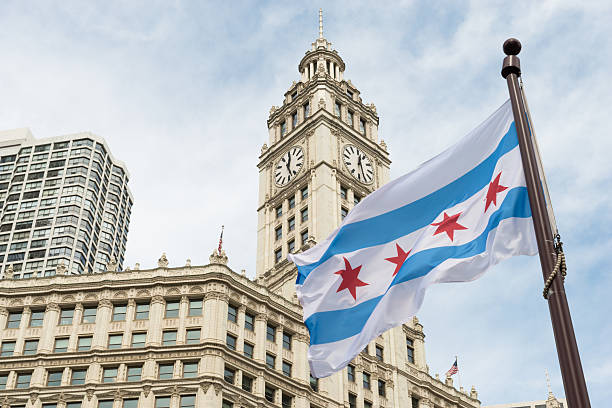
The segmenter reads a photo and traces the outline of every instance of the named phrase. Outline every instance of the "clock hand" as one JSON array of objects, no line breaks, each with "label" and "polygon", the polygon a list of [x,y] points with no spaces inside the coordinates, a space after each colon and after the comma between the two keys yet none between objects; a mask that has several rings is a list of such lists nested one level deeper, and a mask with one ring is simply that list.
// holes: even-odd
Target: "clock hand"
[{"label": "clock hand", "polygon": [[291,173],[290,167],[291,157],[290,153],[288,153],[288,157],[286,165],[286,167],[289,173]]},{"label": "clock hand", "polygon": [[363,176],[365,182],[365,176],[364,174],[362,162],[361,156],[359,153],[358,158],[358,165],[361,171],[362,176]]}]

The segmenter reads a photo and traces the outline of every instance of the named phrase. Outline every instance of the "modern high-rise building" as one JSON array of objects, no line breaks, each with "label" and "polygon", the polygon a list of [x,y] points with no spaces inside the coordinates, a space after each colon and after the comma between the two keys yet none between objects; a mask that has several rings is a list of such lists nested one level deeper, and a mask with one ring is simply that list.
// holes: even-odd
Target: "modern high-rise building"
[{"label": "modern high-rise building", "polygon": [[269,139],[260,152],[260,196],[258,206],[258,243],[256,279],[228,269],[226,252],[214,250],[207,265],[171,267],[164,253],[154,269],[143,270],[137,265],[122,272],[113,267],[106,272],[87,276],[62,274],[25,280],[0,279],[0,402],[11,407],[26,408],[416,408],[480,408],[476,388],[456,390],[452,379],[430,374],[426,359],[424,326],[415,318],[373,340],[345,369],[321,380],[311,377],[307,357],[309,337],[293,287],[297,269],[285,259],[289,252],[301,250],[326,237],[362,198],[388,181],[390,164],[386,145],[377,137],[378,117],[374,105],[363,103],[358,89],[343,77],[346,64],[323,36],[321,26],[319,36],[299,64],[300,80],[289,87],[281,107],[272,107],[268,121]]},{"label": "modern high-rise building", "polygon": [[0,256],[3,278],[25,278],[54,275],[57,270],[61,273],[78,274],[105,271],[109,264],[114,268],[121,269],[123,264],[131,209],[133,198],[127,186],[129,176],[125,165],[112,156],[103,138],[90,133],[81,133],[36,140],[27,128],[0,132]]}]

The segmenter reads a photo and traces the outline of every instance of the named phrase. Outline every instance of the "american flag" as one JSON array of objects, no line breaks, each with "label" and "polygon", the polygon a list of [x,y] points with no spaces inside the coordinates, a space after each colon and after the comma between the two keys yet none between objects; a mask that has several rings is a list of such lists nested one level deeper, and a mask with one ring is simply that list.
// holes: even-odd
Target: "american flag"
[{"label": "american flag", "polygon": [[459,371],[458,368],[457,359],[456,357],[455,361],[449,370],[447,371],[446,376],[449,377],[455,374]]},{"label": "american flag", "polygon": [[222,250],[222,241],[224,226],[222,226],[222,230],[220,236],[218,248],[218,253],[220,254]]}]

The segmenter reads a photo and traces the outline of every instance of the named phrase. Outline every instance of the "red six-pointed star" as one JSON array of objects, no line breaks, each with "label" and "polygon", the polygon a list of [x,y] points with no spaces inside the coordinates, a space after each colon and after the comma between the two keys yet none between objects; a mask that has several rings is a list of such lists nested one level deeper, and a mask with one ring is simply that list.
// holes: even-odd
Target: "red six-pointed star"
[{"label": "red six-pointed star", "polygon": [[344,256],[345,268],[334,273],[341,275],[342,281],[337,291],[338,292],[347,288],[353,297],[356,301],[356,288],[360,286],[365,286],[370,284],[361,281],[358,277],[358,275],[362,266],[362,265],[355,268],[352,268],[348,260]]},{"label": "red six-pointed star", "polygon": [[396,242],[397,256],[384,259],[386,260],[395,264],[396,264],[396,267],[392,276],[395,276],[401,268],[406,259],[410,253],[411,249],[407,252],[405,252]]},{"label": "red six-pointed star", "polygon": [[505,186],[499,185],[500,175],[501,177],[501,171],[492,182],[490,182],[488,190],[486,196],[485,213],[492,202],[495,206],[497,205],[496,200],[497,194],[507,189],[509,187]]},{"label": "red six-pointed star", "polygon": [[445,231],[452,242],[454,238],[454,230],[466,230],[467,228],[459,224],[457,220],[461,214],[461,212],[451,216],[448,216],[446,212],[444,212],[444,218],[441,222],[437,223],[433,223],[430,225],[438,227],[433,235],[436,235]]}]

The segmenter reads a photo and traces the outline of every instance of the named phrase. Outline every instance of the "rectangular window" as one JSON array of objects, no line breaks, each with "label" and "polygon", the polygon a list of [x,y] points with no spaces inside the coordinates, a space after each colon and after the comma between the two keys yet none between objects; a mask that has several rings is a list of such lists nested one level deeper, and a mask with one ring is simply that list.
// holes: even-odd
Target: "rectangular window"
[{"label": "rectangular window", "polygon": [[307,207],[301,210],[301,221],[302,223],[307,221],[308,219],[308,207]]},{"label": "rectangular window", "polygon": [[292,367],[291,363],[285,362],[287,361],[283,361],[282,364],[282,371],[285,376],[291,377]]},{"label": "rectangular window", "polygon": [[383,347],[376,345],[375,349],[376,357],[377,360],[382,362],[383,360]]},{"label": "rectangular window", "polygon": [[136,306],[135,315],[135,319],[138,320],[145,320],[149,318],[149,314],[150,304],[148,303],[137,303]]},{"label": "rectangular window", "polygon": [[253,379],[252,378],[245,375],[243,375],[242,378],[242,383],[241,387],[244,391],[251,392],[252,392],[253,383]]},{"label": "rectangular window", "polygon": [[199,329],[187,329],[186,332],[186,344],[198,344],[200,343],[201,333],[201,329],[197,328]]},{"label": "rectangular window", "polygon": [[266,333],[266,337],[268,341],[275,342],[276,340],[276,327],[270,324],[267,324]]},{"label": "rectangular window", "polygon": [[371,385],[371,378],[369,373],[363,372],[363,388],[369,390]]},{"label": "rectangular window", "polygon": [[113,321],[125,321],[126,319],[127,306],[125,305],[114,305],[113,310],[112,322]]},{"label": "rectangular window", "polygon": [[60,315],[60,319],[59,324],[62,325],[71,325],[73,321],[74,312],[74,308],[70,309],[61,309]]},{"label": "rectangular window", "polygon": [[180,408],[195,408],[196,404],[195,405],[196,396],[194,395],[185,395],[180,397]]},{"label": "rectangular window", "polygon": [[360,118],[359,125],[359,129],[360,133],[365,135],[366,131],[366,124],[365,120],[361,119]]},{"label": "rectangular window", "polygon": [[122,342],[123,334],[111,334],[110,336],[109,334],[108,348],[111,349],[117,349],[121,348]]},{"label": "rectangular window", "polygon": [[305,187],[301,189],[301,199],[302,201],[307,199],[308,197],[308,187]]},{"label": "rectangular window", "polygon": [[222,400],[222,408],[234,408],[234,407],[233,403],[230,402],[226,400]]},{"label": "rectangular window", "polygon": [[353,125],[353,112],[349,110],[347,112],[347,124],[352,127]]},{"label": "rectangular window", "polygon": [[8,373],[4,373],[0,374],[0,390],[2,390],[6,389],[6,387],[8,379]]},{"label": "rectangular window", "polygon": [[174,318],[179,317],[179,312],[180,302],[178,301],[167,301],[166,304],[165,317],[168,318]]},{"label": "rectangular window", "polygon": [[309,383],[310,381],[310,386],[313,391],[318,392],[319,388],[319,386],[318,379],[312,376],[312,374],[310,374]]},{"label": "rectangular window", "polygon": [[46,313],[42,310],[36,311],[36,310],[31,312],[30,322],[29,326],[32,327],[42,327],[44,318],[44,313]]},{"label": "rectangular window", "polygon": [[275,400],[275,395],[276,389],[266,384],[265,387],[265,396],[266,400],[270,402],[274,402]]},{"label": "rectangular window", "polygon": [[280,126],[281,137],[284,137],[287,131],[287,126],[286,121],[283,121]]},{"label": "rectangular window", "polygon": [[378,382],[378,395],[384,397],[386,396],[386,383],[382,380],[379,379]]},{"label": "rectangular window", "polygon": [[306,102],[303,106],[304,119],[307,119],[309,117],[310,113],[310,106],[308,102]]},{"label": "rectangular window", "polygon": [[234,336],[228,333],[226,335],[226,344],[228,348],[232,350],[236,350],[236,346],[237,338]]},{"label": "rectangular window", "polygon": [[412,408],[419,408],[419,399],[415,397],[411,397],[411,402]]},{"label": "rectangular window", "polygon": [[228,305],[228,320],[232,322],[237,323],[237,309],[236,307],[232,305]]},{"label": "rectangular window", "polygon": [[176,329],[172,331],[164,331],[163,334],[162,345],[165,346],[172,346],[176,345],[177,333]]},{"label": "rectangular window", "polygon": [[340,193],[341,199],[347,200],[347,188],[343,186],[340,186]]},{"label": "rectangular window", "polygon": [[291,350],[291,347],[292,335],[285,332],[283,332],[283,343],[282,345],[284,349]]},{"label": "rectangular window", "polygon": [[356,205],[361,201],[361,197],[356,194],[354,194],[354,201],[353,199],[354,205]]},{"label": "rectangular window", "polygon": [[197,377],[198,373],[198,363],[196,362],[185,362],[183,365],[183,378],[193,378]]},{"label": "rectangular window", "polygon": [[275,210],[276,218],[278,218],[282,216],[282,206],[277,206]]},{"label": "rectangular window", "polygon": [[243,352],[244,350],[244,355],[249,358],[253,358],[254,346],[250,344],[245,342],[244,345]]},{"label": "rectangular window", "polygon": [[281,239],[282,237],[282,226],[278,226],[275,230],[275,238],[277,241]]},{"label": "rectangular window", "polygon": [[295,112],[291,115],[292,121],[292,129],[295,129],[297,127],[298,121],[298,116],[297,112]]},{"label": "rectangular window", "polygon": [[341,104],[339,102],[335,102],[334,109],[335,107],[335,115],[337,118],[341,118]]},{"label": "rectangular window", "polygon": [[32,372],[28,372],[26,373],[18,373],[17,375],[16,388],[29,388],[32,374]]},{"label": "rectangular window", "polygon": [[245,329],[246,329],[250,331],[254,331],[254,323],[255,317],[252,315],[248,313],[245,313]]},{"label": "rectangular window", "polygon": [[224,369],[224,380],[229,383],[232,384],[234,384],[235,378],[235,370],[226,366]]},{"label": "rectangular window", "polygon": [[61,371],[52,371],[48,372],[47,382],[47,386],[61,386],[62,374],[64,373]]},{"label": "rectangular window", "polygon": [[409,361],[407,362],[414,363],[414,344],[412,339],[406,338],[407,356],[408,360]]},{"label": "rectangular window", "polygon": [[276,357],[273,355],[269,353],[266,353],[266,363],[267,367],[271,369],[275,369],[275,361]]},{"label": "rectangular window", "polygon": [[291,196],[293,197],[289,198],[288,203],[289,209],[293,209],[295,207],[296,199],[295,201],[295,196]]},{"label": "rectangular window", "polygon": [[78,338],[78,351],[87,351],[91,349],[92,340],[92,336],[81,336],[79,337]]},{"label": "rectangular window", "polygon": [[131,398],[133,399],[123,399],[123,401],[122,408],[137,408],[138,406],[138,401],[140,401],[136,398]]},{"label": "rectangular window", "polygon": [[348,210],[346,208],[342,207],[341,210],[341,220],[344,220],[348,213]]},{"label": "rectangular window", "polygon": [[288,229],[289,231],[293,231],[295,228],[295,217],[291,217],[288,221]]},{"label": "rectangular window", "polygon": [[7,324],[7,328],[19,328],[21,320],[22,314],[22,312],[10,312],[8,317]]},{"label": "rectangular window", "polygon": [[103,370],[103,383],[111,383],[116,382],[117,377],[118,369],[117,367],[104,367]]},{"label": "rectangular window", "polygon": [[308,238],[308,230],[303,230],[301,234],[301,244],[303,245],[307,242]]},{"label": "rectangular window", "polygon": [[57,338],[56,340],[55,338],[54,352],[57,353],[63,352],[67,352],[69,339],[67,338]]},{"label": "rectangular window", "polygon": [[355,394],[350,393],[348,394],[349,398],[349,408],[356,408],[357,404],[356,399],[357,401],[357,398]]},{"label": "rectangular window", "polygon": [[283,393],[281,398],[282,408],[292,408],[293,404],[292,403],[293,401],[293,397]]},{"label": "rectangular window", "polygon": [[26,355],[33,355],[37,353],[38,345],[38,340],[26,340],[24,344],[24,350],[23,354]]},{"label": "rectangular window", "polygon": [[128,366],[127,371],[127,381],[130,382],[140,381],[141,380],[142,372],[142,366],[140,365],[138,366]]},{"label": "rectangular window", "polygon": [[133,333],[132,336],[132,340],[131,347],[134,348],[140,348],[145,347],[146,339],[146,332],[143,332],[139,333]]},{"label": "rectangular window", "polygon": [[372,408],[372,403],[366,400],[364,402],[364,408]]},{"label": "rectangular window", "polygon": [[170,406],[171,397],[167,396],[169,397],[155,397],[155,408],[169,408]]},{"label": "rectangular window", "polygon": [[295,249],[295,240],[290,240],[288,243],[288,252],[290,253],[294,253]]},{"label": "rectangular window", "polygon": [[73,385],[81,385],[85,384],[87,369],[72,369],[70,384]]},{"label": "rectangular window", "polygon": [[66,404],[66,408],[81,408],[81,404],[82,405],[80,401],[75,401],[71,402],[67,402]]},{"label": "rectangular window", "polygon": [[172,379],[173,377],[174,364],[159,364],[159,369],[158,378],[161,379]]},{"label": "rectangular window", "polygon": [[355,382],[355,367],[352,365],[348,365],[347,368],[347,373],[348,381],[353,382]]},{"label": "rectangular window", "polygon": [[190,299],[189,302],[189,311],[188,316],[202,316],[202,311],[203,303],[202,299]]}]

